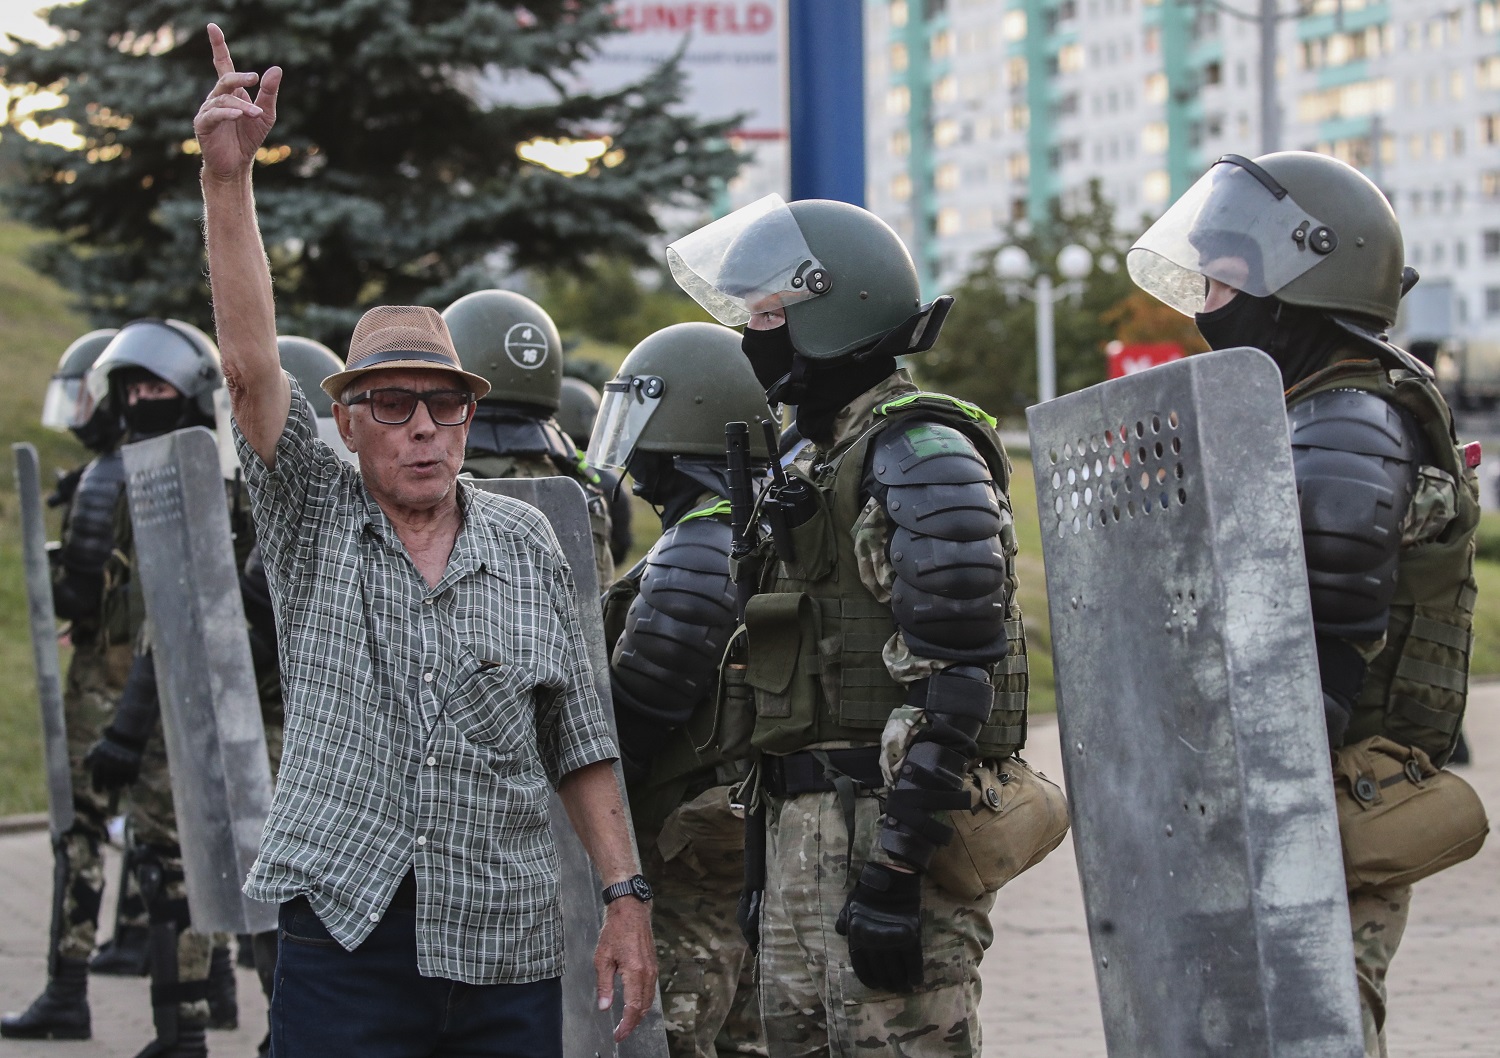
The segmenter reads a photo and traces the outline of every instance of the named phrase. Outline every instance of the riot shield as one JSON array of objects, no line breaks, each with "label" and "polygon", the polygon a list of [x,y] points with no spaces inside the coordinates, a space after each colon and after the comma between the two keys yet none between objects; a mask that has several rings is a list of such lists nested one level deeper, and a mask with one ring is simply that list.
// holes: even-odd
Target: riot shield
[{"label": "riot shield", "polygon": [[256,856],[271,797],[271,776],[235,563],[224,484],[213,433],[194,427],[123,448],[136,555],[135,575],[140,580],[152,636],[173,797],[193,926],[203,932],[256,933],[276,928],[277,908],[245,897],[240,889]]},{"label": "riot shield", "polygon": [[16,467],[16,481],[22,533],[22,553],[39,704],[41,716],[50,831],[54,841],[71,828],[75,817],[58,647],[37,452],[31,443],[12,444]]},{"label": "riot shield", "polygon": [[1357,1058],[1363,1051],[1350,929],[1281,377],[1272,360],[1256,350],[1238,349],[1194,356],[1035,406],[1028,416],[1044,552],[1066,780],[1108,1050],[1116,1058]]},{"label": "riot shield", "polygon": [[[555,793],[549,809],[559,858],[567,969],[564,978],[564,1053],[568,1055],[618,1055],[622,1058],[664,1058],[667,1052],[659,995],[631,1037],[617,1045],[612,1038],[611,1013],[597,1011],[593,958],[603,909],[601,894],[603,884],[594,871],[588,855],[569,824],[564,805]],[[592,530],[585,494],[576,481],[561,477],[525,479],[479,479],[471,482],[479,489],[525,502],[539,509],[551,525],[574,575],[579,614],[598,693],[614,736],[610,680],[594,558]],[[618,762],[614,769],[624,804],[626,791]]]}]

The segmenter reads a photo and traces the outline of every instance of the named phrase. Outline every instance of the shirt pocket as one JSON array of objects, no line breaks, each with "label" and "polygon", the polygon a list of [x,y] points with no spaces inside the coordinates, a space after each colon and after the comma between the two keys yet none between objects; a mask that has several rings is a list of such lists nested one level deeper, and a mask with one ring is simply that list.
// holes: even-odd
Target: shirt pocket
[{"label": "shirt pocket", "polygon": [[507,760],[516,759],[535,739],[534,701],[535,681],[523,667],[495,658],[485,658],[467,646],[461,647],[454,689],[445,703],[444,712],[466,740],[490,751],[492,757]]}]

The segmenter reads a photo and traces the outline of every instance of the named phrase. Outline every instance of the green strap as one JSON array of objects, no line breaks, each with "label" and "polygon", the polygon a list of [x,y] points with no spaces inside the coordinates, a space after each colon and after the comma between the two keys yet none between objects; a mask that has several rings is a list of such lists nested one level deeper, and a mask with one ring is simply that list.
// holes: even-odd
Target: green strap
[{"label": "green strap", "polygon": [[1419,683],[1442,688],[1461,694],[1466,694],[1468,690],[1468,676],[1466,672],[1410,657],[1403,657],[1397,667],[1396,676]]},{"label": "green strap", "polygon": [[579,474],[591,483],[597,485],[602,484],[602,478],[587,462],[584,451],[575,449],[576,457],[576,466]]},{"label": "green strap", "polygon": [[1462,718],[1460,714],[1435,710],[1407,696],[1396,695],[1391,706],[1392,711],[1416,724],[1437,730],[1451,736],[1456,732],[1461,723]]},{"label": "green strap", "polygon": [[731,512],[731,506],[729,500],[721,500],[714,504],[691,511],[678,520],[679,525],[694,519],[723,515],[727,517]]},{"label": "green strap", "polygon": [[1019,691],[1008,691],[994,694],[994,708],[1005,710],[1024,710],[1027,703],[1027,693]]},{"label": "green strap", "polygon": [[1023,653],[1008,655],[991,667],[996,674],[1008,675],[1029,673],[1027,655]]},{"label": "green strap", "polygon": [[823,768],[823,777],[831,782],[838,797],[846,826],[846,873],[850,870],[852,863],[852,854],[856,829],[856,802],[858,785],[855,780],[835,767],[825,751],[820,749],[814,749],[809,751],[812,756]]},{"label": "green strap", "polygon": [[1410,633],[1412,637],[1442,645],[1467,654],[1470,650],[1472,643],[1472,634],[1468,629],[1448,624],[1418,614],[1412,621]]},{"label": "green strap", "polygon": [[1457,604],[1460,609],[1467,613],[1473,613],[1477,599],[1477,587],[1472,583],[1466,583],[1461,589],[1458,596]]},{"label": "green strap", "polygon": [[925,392],[919,392],[899,397],[876,407],[876,413],[884,416],[924,401],[939,402],[950,404],[973,421],[984,423],[992,429],[998,427],[998,420],[973,403],[946,394]]}]

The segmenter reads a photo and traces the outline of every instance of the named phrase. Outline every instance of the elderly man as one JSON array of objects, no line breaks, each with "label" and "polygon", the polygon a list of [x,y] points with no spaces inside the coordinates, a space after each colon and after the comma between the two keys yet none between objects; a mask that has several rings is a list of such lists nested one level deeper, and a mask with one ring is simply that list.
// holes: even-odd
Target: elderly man
[{"label": "elderly man", "polygon": [[[355,328],[345,371],[325,380],[341,435],[360,461],[357,473],[317,441],[306,399],[278,366],[271,281],[255,217],[251,173],[256,152],[274,123],[281,72],[236,73],[221,30],[208,27],[219,80],[198,113],[211,287],[239,446],[278,616],[286,715],[284,754],[275,799],[247,893],[281,905],[281,952],[271,1019],[277,1055],[561,1055],[562,923],[546,800],[552,783],[606,885],[628,881],[639,872],[611,764],[617,754],[595,693],[575,609],[571,577],[549,525],[529,507],[476,491],[457,480],[473,408],[489,387],[461,369],[446,328],[434,310],[411,307],[374,308]],[[623,976],[626,1010],[615,1034],[621,1040],[635,1027],[655,985],[648,904],[629,895],[607,905],[595,962],[600,1009],[608,1008],[616,974]]]}]

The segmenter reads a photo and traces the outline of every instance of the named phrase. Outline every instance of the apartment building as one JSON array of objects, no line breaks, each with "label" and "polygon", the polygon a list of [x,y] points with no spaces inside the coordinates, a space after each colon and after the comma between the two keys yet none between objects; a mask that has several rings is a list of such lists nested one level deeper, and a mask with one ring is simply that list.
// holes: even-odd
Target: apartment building
[{"label": "apartment building", "polygon": [[[1178,0],[870,0],[866,9],[867,205],[892,223],[912,247],[928,291],[951,287],[996,243],[1007,220],[1043,220],[1054,203],[1075,207],[1096,178],[1123,228],[1134,231],[1158,214],[1222,153],[1259,154],[1263,143],[1262,106],[1274,103],[1274,132],[1280,147],[1320,150],[1355,164],[1387,191],[1404,225],[1410,262],[1424,274],[1409,322],[1425,334],[1500,337],[1500,0]],[[1274,7],[1274,98],[1262,100],[1262,17]]]}]

